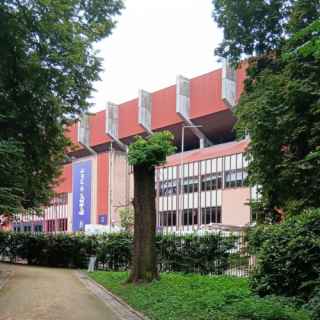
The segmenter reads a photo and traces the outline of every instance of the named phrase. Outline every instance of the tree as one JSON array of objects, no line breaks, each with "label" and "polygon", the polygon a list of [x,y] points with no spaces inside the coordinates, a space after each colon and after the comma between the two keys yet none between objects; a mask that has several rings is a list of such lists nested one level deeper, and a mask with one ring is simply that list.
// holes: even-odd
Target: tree
[{"label": "tree", "polygon": [[66,125],[88,109],[89,105],[87,99],[91,94],[93,81],[98,80],[101,62],[93,48],[94,43],[109,35],[115,25],[114,16],[120,13],[122,6],[121,0],[94,0],[90,1],[74,0],[67,1],[35,0],[3,0],[0,4],[0,104],[0,145],[6,148],[4,154],[13,156],[2,158],[7,162],[2,164],[0,174],[2,178],[10,173],[10,180],[1,179],[0,184],[1,199],[0,214],[11,215],[24,209],[37,208],[48,203],[52,194],[52,189],[60,173],[61,166],[65,159],[65,150],[71,143],[63,136]]},{"label": "tree", "polygon": [[229,58],[232,62],[237,63],[241,58],[254,56],[259,56],[279,49],[288,37],[294,33],[307,26],[313,21],[319,17],[320,9],[320,2],[316,0],[252,0],[254,1],[240,0],[236,1],[230,0],[213,0],[214,9],[213,16],[219,27],[223,28],[224,32],[224,39],[215,52],[219,56]]},{"label": "tree", "polygon": [[148,282],[158,278],[155,241],[156,229],[155,186],[155,166],[162,164],[166,161],[166,157],[175,151],[173,144],[173,135],[167,131],[163,131],[152,135],[145,139],[141,137],[137,137],[135,142],[129,146],[129,151],[128,155],[129,163],[134,166],[134,198],[133,202],[134,208],[134,246],[133,251],[132,266],[128,282]]},{"label": "tree", "polygon": [[238,105],[236,113],[238,118],[237,129],[240,136],[248,131],[251,140],[247,155],[250,159],[249,170],[249,184],[259,186],[262,198],[254,205],[262,220],[280,221],[288,212],[298,213],[306,208],[320,205],[318,194],[320,190],[319,161],[320,114],[319,99],[320,89],[319,30],[320,4],[319,0],[271,1],[226,1],[214,0],[214,18],[224,30],[224,40],[216,51],[219,55],[227,58],[236,64],[245,55],[248,59],[247,78],[245,82],[245,89]]},{"label": "tree", "polygon": [[[238,106],[237,115],[239,119],[237,126],[239,131],[248,130],[251,138],[249,150],[248,150],[251,160],[249,167],[249,183],[261,186],[263,212],[271,214],[270,219],[277,220],[277,213],[281,207],[284,212],[301,212],[303,208],[320,207],[320,199],[318,195],[320,191],[320,91],[320,19],[292,37],[282,49],[282,55],[279,59],[270,58],[260,59],[251,62],[250,73],[259,75],[247,80],[246,92],[242,97]],[[261,63],[264,67],[260,68]]]}]

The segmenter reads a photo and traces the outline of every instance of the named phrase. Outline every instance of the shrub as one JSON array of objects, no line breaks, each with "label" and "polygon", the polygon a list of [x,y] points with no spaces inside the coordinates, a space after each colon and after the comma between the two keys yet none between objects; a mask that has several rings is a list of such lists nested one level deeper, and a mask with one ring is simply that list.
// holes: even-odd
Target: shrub
[{"label": "shrub", "polygon": [[197,272],[203,274],[210,274],[208,273],[221,274],[228,268],[228,260],[230,256],[231,249],[234,249],[238,239],[236,236],[230,236],[224,237],[220,234],[208,234],[200,236],[192,234],[186,235],[166,235],[158,236],[157,241],[157,246],[160,268],[161,271],[189,272]]},{"label": "shrub", "polygon": [[132,235],[129,233],[113,233],[115,234],[110,234],[99,236],[97,240],[98,241],[97,250],[97,261],[102,264],[102,267],[107,270],[116,270],[114,271],[123,270],[127,270],[131,259],[132,240]]},{"label": "shrub", "polygon": [[[261,249],[258,250],[258,264],[254,273],[251,278],[251,285],[255,292],[262,296],[273,294],[292,297],[297,297],[307,302],[319,283],[320,261],[320,209],[316,210],[309,210],[298,216],[289,218],[281,224],[272,226],[266,229],[265,238],[262,242]],[[260,235],[260,239],[264,237]]]},{"label": "shrub", "polygon": [[[18,258],[25,259],[28,264],[58,267],[68,267],[85,268],[89,255],[96,255],[99,268],[107,270],[127,270],[130,264],[133,238],[130,233],[107,234],[98,236],[86,236],[82,234],[60,234],[0,233],[0,254],[9,257],[10,261],[14,261]],[[229,266],[232,261],[236,259],[240,261],[241,258],[236,249],[239,242],[239,238],[235,236],[224,236],[220,234],[209,234],[201,236],[195,235],[158,235],[156,241],[156,245],[158,256],[158,263],[160,271],[196,272],[203,274],[222,274]]]},{"label": "shrub", "polygon": [[256,255],[262,247],[264,242],[269,239],[269,233],[273,231],[272,230],[273,225],[269,225],[261,224],[247,230],[248,248],[250,253]]},{"label": "shrub", "polygon": [[320,318],[320,285],[313,293],[311,296],[310,300],[304,306],[305,309],[308,310],[311,315],[312,319],[317,320],[319,320]]}]

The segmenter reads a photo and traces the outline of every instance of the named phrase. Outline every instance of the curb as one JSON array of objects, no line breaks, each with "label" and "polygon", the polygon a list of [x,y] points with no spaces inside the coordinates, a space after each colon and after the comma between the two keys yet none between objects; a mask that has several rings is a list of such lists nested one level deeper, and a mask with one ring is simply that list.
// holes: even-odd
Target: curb
[{"label": "curb", "polygon": [[12,277],[14,273],[13,271],[3,271],[4,276],[1,278],[0,279],[0,290],[2,290],[7,284]]},{"label": "curb", "polygon": [[74,272],[78,278],[84,285],[110,308],[120,319],[125,320],[150,320],[146,316],[134,309],[129,305],[122,299],[112,293],[104,287],[92,279],[83,271],[78,270]]}]

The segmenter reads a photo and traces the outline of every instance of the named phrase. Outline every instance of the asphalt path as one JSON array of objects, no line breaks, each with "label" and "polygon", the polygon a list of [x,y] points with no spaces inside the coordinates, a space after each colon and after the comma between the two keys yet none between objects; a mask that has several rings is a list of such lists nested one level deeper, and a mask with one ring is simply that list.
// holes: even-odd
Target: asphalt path
[{"label": "asphalt path", "polygon": [[0,290],[0,320],[103,320],[121,320],[108,306],[84,286],[72,270],[4,264],[0,264],[0,270],[2,274],[10,274],[10,278]]}]

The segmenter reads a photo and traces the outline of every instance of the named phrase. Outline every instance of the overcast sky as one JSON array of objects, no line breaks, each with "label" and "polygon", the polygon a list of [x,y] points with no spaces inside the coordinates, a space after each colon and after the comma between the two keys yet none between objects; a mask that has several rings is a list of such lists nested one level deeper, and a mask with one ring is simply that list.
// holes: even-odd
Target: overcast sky
[{"label": "overcast sky", "polygon": [[181,74],[189,78],[206,73],[220,66],[214,54],[214,49],[222,39],[222,31],[217,28],[211,16],[212,6],[211,0],[125,0],[126,7],[118,19],[118,23],[111,36],[99,43],[97,47],[100,51],[100,56],[104,58],[103,63],[104,71],[101,75],[101,81],[95,83],[96,91],[92,99],[96,106],[91,111],[96,111],[104,109],[107,101],[121,103],[137,97],[139,87],[152,92],[175,83],[176,75]]}]

